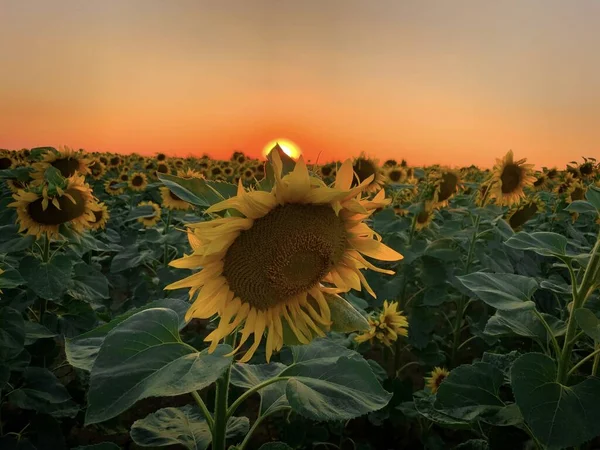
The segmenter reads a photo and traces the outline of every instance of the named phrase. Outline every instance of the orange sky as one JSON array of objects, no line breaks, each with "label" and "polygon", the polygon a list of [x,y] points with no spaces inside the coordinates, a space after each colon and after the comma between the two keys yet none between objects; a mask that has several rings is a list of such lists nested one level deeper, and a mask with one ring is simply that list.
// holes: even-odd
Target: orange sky
[{"label": "orange sky", "polygon": [[64,144],[88,150],[151,153],[162,151],[175,155],[207,153],[214,157],[227,157],[236,149],[258,157],[265,143],[281,136],[296,142],[309,159],[332,160],[356,155],[363,151],[378,158],[406,158],[410,164],[491,165],[510,148],[536,165],[560,165],[584,155],[600,157],[600,56],[598,52],[600,4],[597,0],[508,0],[500,2],[430,0],[426,2],[393,0],[219,0],[106,0],[98,2],[75,0],[4,0],[0,2],[0,148],[16,148]]}]

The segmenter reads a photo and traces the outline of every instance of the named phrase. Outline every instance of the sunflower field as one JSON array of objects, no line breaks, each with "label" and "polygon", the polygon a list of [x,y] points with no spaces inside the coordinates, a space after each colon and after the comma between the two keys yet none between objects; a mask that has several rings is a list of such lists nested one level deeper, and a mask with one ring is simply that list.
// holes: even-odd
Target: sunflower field
[{"label": "sunflower field", "polygon": [[264,162],[235,151],[229,160],[112,154],[51,147],[0,151],[0,449],[49,450],[183,449],[246,450],[332,449],[349,450],[399,449],[462,450],[600,448],[600,165],[591,157],[564,167],[536,169],[511,151],[496,161],[493,169],[409,166],[405,161],[378,161],[363,155],[344,161],[318,165],[291,159],[276,145]]}]

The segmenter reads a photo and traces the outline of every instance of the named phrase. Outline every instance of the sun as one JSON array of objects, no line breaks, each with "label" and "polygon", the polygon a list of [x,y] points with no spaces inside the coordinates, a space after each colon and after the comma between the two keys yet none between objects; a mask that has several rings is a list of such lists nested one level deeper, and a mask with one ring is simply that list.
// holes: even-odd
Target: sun
[{"label": "sun", "polygon": [[291,141],[287,139],[274,139],[267,144],[266,144],[263,150],[263,156],[267,156],[274,147],[278,144],[284,152],[290,157],[295,159],[299,157],[302,153],[297,145]]}]

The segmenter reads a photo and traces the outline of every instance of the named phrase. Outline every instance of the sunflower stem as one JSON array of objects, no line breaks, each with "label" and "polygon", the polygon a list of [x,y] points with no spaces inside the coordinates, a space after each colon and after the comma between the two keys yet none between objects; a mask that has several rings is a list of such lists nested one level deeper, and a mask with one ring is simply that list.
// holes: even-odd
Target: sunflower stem
[{"label": "sunflower stem", "polygon": [[206,405],[202,399],[197,391],[192,391],[191,394],[196,402],[198,406],[201,410],[206,420],[210,430],[212,432],[214,425],[214,421],[212,416]]},{"label": "sunflower stem", "polygon": [[[44,237],[44,244],[42,257],[45,264],[50,260],[50,239],[47,233]],[[39,298],[40,302],[39,323],[42,324],[43,322],[43,317],[46,311],[47,307],[47,299],[43,298]]]},{"label": "sunflower stem", "polygon": [[[171,223],[172,215],[172,211],[170,208],[169,210],[165,227],[163,231],[163,235],[166,236],[168,233],[169,228]],[[168,244],[165,237],[164,248],[164,267],[168,267]]]},{"label": "sunflower stem", "polygon": [[[231,363],[223,375],[216,382],[215,404],[214,417],[214,424],[212,432],[213,441],[212,446],[212,450],[226,450],[226,433],[228,418],[228,394],[230,379]],[[235,332],[225,338],[225,344],[235,347]]]},{"label": "sunflower stem", "polygon": [[244,450],[250,441],[252,436],[260,424],[269,416],[277,412],[283,411],[291,409],[291,407],[284,407],[280,408],[276,408],[271,411],[267,411],[264,415],[258,417],[255,422],[252,426],[242,442],[238,447],[238,450]]}]

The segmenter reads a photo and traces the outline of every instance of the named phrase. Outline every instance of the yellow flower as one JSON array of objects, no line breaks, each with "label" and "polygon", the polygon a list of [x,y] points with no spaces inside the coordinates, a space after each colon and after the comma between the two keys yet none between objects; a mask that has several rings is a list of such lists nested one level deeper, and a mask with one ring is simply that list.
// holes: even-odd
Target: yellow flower
[{"label": "yellow flower", "polygon": [[35,170],[30,176],[35,180],[35,184],[39,185],[43,180],[46,169],[51,166],[59,170],[61,174],[65,179],[78,174],[85,175],[89,173],[88,164],[90,161],[82,156],[81,152],[77,152],[66,146],[60,146],[57,152],[48,151],[41,162],[35,163],[32,165]]},{"label": "yellow flower", "polygon": [[177,176],[183,178],[189,179],[196,178],[202,179],[204,177],[201,173],[196,171],[192,169],[187,169],[186,171],[180,170],[177,171]]},{"label": "yellow flower", "polygon": [[157,224],[161,217],[161,209],[159,205],[151,201],[139,202],[138,207],[145,206],[151,206],[153,210],[152,214],[147,216],[139,217],[137,220],[138,222],[143,224],[146,228],[150,228]]},{"label": "yellow flower", "polygon": [[238,326],[242,327],[241,340],[234,353],[254,334],[254,342],[241,360],[248,361],[255,352],[266,332],[266,359],[270,360],[272,353],[283,347],[283,330],[286,325],[299,341],[306,344],[316,336],[322,336],[331,323],[331,313],[324,293],[335,293],[364,288],[375,296],[360,269],[367,268],[389,274],[394,272],[377,268],[362,255],[386,261],[399,261],[403,256],[380,242],[379,236],[362,222],[378,208],[389,203],[382,190],[370,201],[361,198],[361,192],[372,182],[373,176],[352,189],[353,174],[351,160],[346,161],[338,173],[334,187],[328,187],[320,179],[310,176],[301,156],[293,171],[282,178],[282,163],[278,153],[272,153],[275,185],[271,191],[246,191],[240,182],[236,196],[207,208],[207,214],[234,208],[241,216],[226,217],[189,225],[188,235],[194,254],[171,262],[172,266],[180,268],[203,268],[200,272],[170,285],[166,289],[190,288],[190,297],[195,301],[186,314],[186,319],[220,316],[218,327],[204,339],[211,343],[209,351],[214,351],[219,341],[235,331]]},{"label": "yellow flower", "polygon": [[57,193],[52,195],[48,193],[48,187],[44,186],[41,194],[31,191],[21,190],[12,196],[16,201],[7,206],[16,208],[17,214],[17,219],[20,226],[19,232],[27,231],[28,234],[40,237],[45,234],[49,237],[58,236],[60,225],[68,225],[75,231],[80,233],[85,229],[90,228],[90,223],[95,221],[94,212],[100,208],[95,201],[91,190],[84,180],[82,176],[76,175],[66,179],[66,185],[64,189],[57,188]]},{"label": "yellow flower", "polygon": [[536,178],[530,174],[533,165],[529,164],[524,164],[526,159],[514,161],[512,149],[501,159],[497,159],[496,165],[494,166],[491,190],[490,194],[493,199],[494,197],[499,205],[511,205],[519,202],[521,198],[525,197],[524,188],[531,185],[535,182]]},{"label": "yellow flower", "polygon": [[104,203],[100,203],[97,205],[101,208],[98,210],[93,212],[95,220],[94,222],[90,222],[90,229],[95,230],[104,229],[108,220],[110,216],[108,208]]},{"label": "yellow flower", "polygon": [[445,368],[439,367],[435,367],[431,373],[430,377],[426,378],[426,385],[431,391],[434,395],[437,392],[441,384],[445,378],[449,376],[450,372]]},{"label": "yellow flower", "polygon": [[579,181],[570,184],[566,192],[566,200],[569,204],[575,201],[580,200],[585,200],[585,195],[586,189],[584,185]]},{"label": "yellow flower", "polygon": [[175,194],[167,187],[164,186],[159,189],[161,193],[162,202],[162,206],[172,210],[187,210],[191,209],[192,205],[187,202],[183,200]]},{"label": "yellow flower", "polygon": [[364,333],[356,336],[355,340],[358,342],[372,341],[376,339],[389,347],[397,340],[398,336],[408,336],[408,323],[407,319],[401,312],[397,310],[398,306],[397,302],[388,303],[386,299],[382,310],[377,318],[368,318],[370,329]]},{"label": "yellow flower", "polygon": [[369,178],[372,180],[365,189],[366,192],[375,192],[382,188],[385,181],[385,177],[378,165],[379,160],[367,158],[365,154],[361,152],[361,155],[353,161],[353,169],[357,177],[352,181],[352,187],[362,183]]},{"label": "yellow flower", "polygon": [[10,156],[10,154],[6,153],[0,153],[0,170],[5,170],[13,168],[16,164],[16,163],[15,159]]},{"label": "yellow flower", "polygon": [[107,193],[112,196],[116,196],[121,194],[124,192],[123,188],[119,187],[115,187],[120,184],[119,180],[107,180],[104,185],[105,191]]},{"label": "yellow flower", "polygon": [[529,199],[522,202],[517,206],[513,207],[508,213],[507,220],[512,229],[515,230],[519,228],[532,218],[539,212],[543,210],[545,206],[543,202],[536,198]]},{"label": "yellow flower", "polygon": [[141,192],[145,190],[148,184],[147,178],[145,174],[141,172],[136,172],[131,175],[128,184],[129,188],[135,191]]},{"label": "yellow flower", "polygon": [[404,171],[401,167],[397,166],[391,166],[393,167],[389,167],[386,171],[386,175],[388,183],[400,183],[406,176],[406,175]]},{"label": "yellow flower", "polygon": [[417,230],[421,230],[428,227],[431,223],[433,219],[434,215],[433,206],[432,202],[428,201],[423,202],[420,210],[416,217],[416,221],[415,228]]},{"label": "yellow flower", "polygon": [[441,171],[436,173],[433,177],[435,181],[435,187],[433,203],[437,207],[447,206],[450,198],[457,193],[461,184],[460,174],[456,171],[448,169],[442,169]]},{"label": "yellow flower", "polygon": [[104,175],[105,171],[105,165],[99,160],[94,160],[90,163],[89,167],[90,173],[92,177],[96,180],[99,180]]}]

